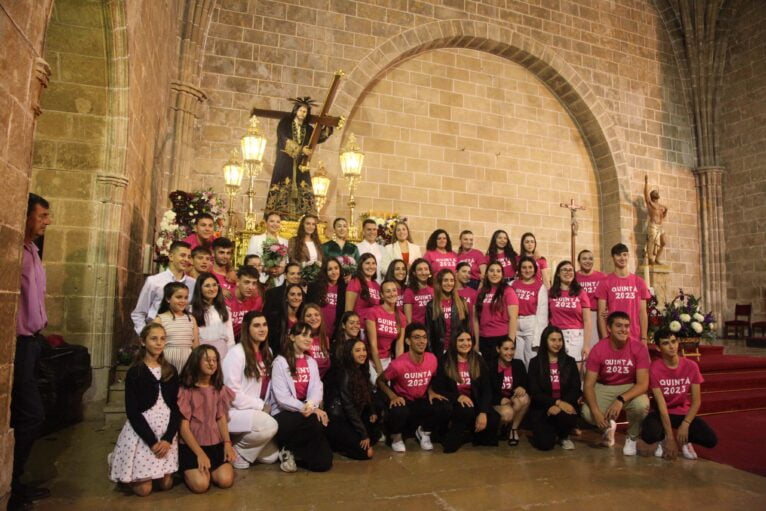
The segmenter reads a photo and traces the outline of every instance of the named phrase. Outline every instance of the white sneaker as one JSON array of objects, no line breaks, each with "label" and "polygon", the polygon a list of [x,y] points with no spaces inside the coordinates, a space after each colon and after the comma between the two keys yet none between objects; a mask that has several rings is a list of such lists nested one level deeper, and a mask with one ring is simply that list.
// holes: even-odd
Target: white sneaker
[{"label": "white sneaker", "polygon": [[427,451],[433,450],[433,445],[430,438],[430,433],[423,431],[420,425],[415,432],[416,437],[420,443],[421,449]]},{"label": "white sneaker", "polygon": [[694,460],[698,459],[698,456],[693,447],[691,443],[687,443],[682,446],[682,454],[685,458],[690,460]]},{"label": "white sneaker", "polygon": [[654,452],[654,456],[658,458],[662,458],[664,454],[664,450],[663,443],[662,441],[658,442]]},{"label": "white sneaker", "polygon": [[615,433],[617,425],[613,419],[609,421],[610,426],[603,432],[602,436],[603,442],[607,447],[611,447],[615,445]]},{"label": "white sneaker", "polygon": [[623,450],[623,454],[626,456],[635,456],[637,453],[637,440],[632,439],[628,436],[626,436],[624,445]]},{"label": "white sneaker", "polygon": [[394,452],[399,452],[401,453],[406,452],[406,447],[401,434],[397,435],[392,435],[392,440],[391,447]]},{"label": "white sneaker", "polygon": [[563,438],[560,442],[562,449],[567,450],[574,450],[575,446],[572,440],[571,440],[567,437],[568,438]]},{"label": "white sneaker", "polygon": [[236,455],[236,459],[232,462],[232,466],[236,469],[247,469],[250,467],[250,463],[242,457],[240,453],[235,449]]},{"label": "white sneaker", "polygon": [[279,452],[280,468],[283,471],[288,473],[297,472],[297,466],[292,452],[283,447]]}]

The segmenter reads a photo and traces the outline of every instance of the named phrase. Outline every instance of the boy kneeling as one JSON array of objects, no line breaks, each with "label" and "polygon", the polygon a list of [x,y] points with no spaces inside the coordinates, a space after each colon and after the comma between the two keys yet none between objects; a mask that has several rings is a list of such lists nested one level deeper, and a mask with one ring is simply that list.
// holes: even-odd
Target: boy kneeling
[{"label": "boy kneeling", "polygon": [[[641,437],[648,444],[658,443],[655,452],[655,456],[674,460],[678,453],[679,446],[684,457],[688,459],[696,459],[697,455],[692,446],[692,442],[708,448],[716,447],[717,439],[715,432],[701,419],[696,416],[701,404],[700,384],[704,381],[697,364],[690,359],[678,356],[678,340],[669,330],[662,328],[655,333],[654,340],[661,352],[661,358],[654,361],[650,368],[650,387],[654,397],[656,409],[647,416],[641,427]],[[677,431],[675,437],[673,433],[674,427]]]}]

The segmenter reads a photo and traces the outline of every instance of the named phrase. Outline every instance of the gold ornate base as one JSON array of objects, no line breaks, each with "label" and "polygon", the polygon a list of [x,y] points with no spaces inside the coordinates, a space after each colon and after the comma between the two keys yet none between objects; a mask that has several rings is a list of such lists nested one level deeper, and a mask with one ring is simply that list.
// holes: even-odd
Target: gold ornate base
[{"label": "gold ornate base", "polygon": [[[244,260],[250,238],[255,235],[262,234],[266,231],[265,227],[265,223],[262,221],[255,225],[255,229],[237,231],[229,236],[235,244],[234,255],[233,260],[236,266],[240,265]],[[283,220],[281,223],[280,236],[288,240],[297,235],[299,225],[298,221]],[[329,239],[326,234],[327,222],[320,221],[318,224],[318,234],[321,242],[324,243]]]}]

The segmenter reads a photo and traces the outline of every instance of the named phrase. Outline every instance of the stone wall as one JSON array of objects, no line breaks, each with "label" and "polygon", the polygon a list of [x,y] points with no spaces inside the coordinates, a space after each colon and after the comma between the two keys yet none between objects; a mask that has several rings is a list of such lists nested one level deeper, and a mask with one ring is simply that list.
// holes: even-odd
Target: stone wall
[{"label": "stone wall", "polygon": [[[334,71],[342,67],[350,76],[340,92],[336,115],[351,115],[348,129],[352,131],[365,107],[363,95],[383,83],[397,84],[397,76],[408,76],[390,56],[399,53],[401,61],[421,53],[427,61],[429,49],[441,46],[446,31],[456,35],[449,43],[455,50],[461,47],[460,31],[481,32],[484,53],[503,53],[496,49],[504,44],[516,50],[520,39],[536,51],[538,62],[516,51],[512,59],[531,71],[546,85],[535,87],[534,104],[550,103],[553,95],[570,113],[569,128],[559,132],[564,145],[572,143],[571,126],[579,129],[592,164],[597,167],[601,220],[619,218],[620,228],[598,237],[603,246],[621,240],[636,248],[642,246],[645,217],[642,195],[643,175],[648,172],[672,210],[667,229],[672,246],[667,258],[675,271],[671,286],[699,292],[699,252],[694,181],[689,169],[694,160],[689,122],[676,65],[664,27],[651,1],[619,1],[600,3],[586,1],[548,2],[543,6],[521,1],[503,8],[489,2],[377,2],[321,1],[297,6],[295,2],[222,0],[216,9],[205,49],[202,87],[209,98],[196,137],[190,188],[213,187],[222,191],[221,167],[243,132],[250,107],[288,109],[287,96],[310,95],[322,101]],[[523,191],[529,201],[550,202],[528,226],[534,230],[546,229],[548,249],[558,253],[567,233],[555,185],[544,180]],[[386,176],[373,175],[369,166],[361,187],[373,184],[363,194],[362,210],[403,200],[398,174]],[[433,141],[418,139],[419,152],[443,151],[448,140],[452,151],[460,151],[455,117],[436,125]],[[428,85],[419,84],[422,91],[419,107],[443,106],[433,99],[466,92],[444,89],[437,76]],[[493,222],[505,222],[515,240],[525,226],[512,216],[523,212],[497,205],[503,219],[476,218],[485,233]],[[432,194],[437,196],[445,178],[459,180],[464,170],[483,176],[487,168],[496,170],[495,162],[475,161],[439,177]],[[341,137],[333,137],[318,154],[334,178],[340,172],[336,155]],[[400,209],[401,214],[425,219],[423,225],[414,225],[420,244],[441,210],[424,213]],[[346,214],[344,187],[333,186],[325,215]],[[273,159],[274,140],[271,136],[258,192],[262,205]],[[363,147],[375,162],[387,138],[366,135]],[[453,207],[446,227],[464,226],[470,216]],[[403,108],[395,98],[377,109],[394,118]],[[609,157],[621,163],[614,180],[603,171]],[[514,163],[503,162],[506,183],[516,180]],[[537,165],[548,161],[561,166],[560,155],[541,153]],[[607,132],[608,147],[588,135],[593,130]],[[528,110],[518,115],[535,123],[535,113]],[[574,198],[584,202],[592,200],[584,189]],[[274,121],[265,122],[269,135],[273,135]],[[578,154],[577,166],[587,159],[585,154]],[[460,55],[453,50],[441,51],[440,55]],[[554,71],[567,76],[563,79],[552,78]],[[593,230],[600,225],[591,219]],[[395,146],[384,154],[396,153]]]},{"label": "stone wall", "polygon": [[33,134],[39,107],[39,94],[48,80],[48,66],[41,61],[45,27],[51,8],[51,1],[37,2],[34,6],[30,3],[1,0],[0,5],[0,176],[4,184],[4,206],[0,211],[0,235],[5,243],[0,262],[2,269],[0,283],[0,310],[7,323],[0,333],[0,510],[6,507],[10,484],[13,454],[13,431],[9,428],[11,387],[15,346],[15,320],[19,289],[20,264],[24,233],[27,197],[30,175]]},{"label": "stone wall", "polygon": [[761,263],[766,259],[766,144],[766,32],[766,12],[761,1],[751,0],[742,6],[731,29],[724,84],[719,111],[720,153],[725,169],[723,181],[726,246],[727,290],[728,308],[725,319],[731,319],[735,303],[752,303],[754,319],[766,320],[766,270]]}]

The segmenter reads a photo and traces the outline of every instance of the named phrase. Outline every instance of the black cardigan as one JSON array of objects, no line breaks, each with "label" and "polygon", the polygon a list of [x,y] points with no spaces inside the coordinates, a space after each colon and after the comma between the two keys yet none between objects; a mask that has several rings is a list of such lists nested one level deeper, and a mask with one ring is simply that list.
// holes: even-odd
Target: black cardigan
[{"label": "black cardigan", "polygon": [[[512,394],[518,387],[523,387],[528,393],[529,391],[528,385],[529,385],[527,372],[523,362],[517,359],[513,359],[511,362],[511,366],[513,375],[513,381],[511,390]],[[495,364],[490,372],[492,376],[493,404],[497,405],[500,404],[502,397],[502,390],[503,378],[502,373],[498,371],[497,364]]]},{"label": "black cardigan", "polygon": [[[480,377],[471,381],[471,398],[474,404],[475,409],[480,413],[489,413],[492,408],[492,385],[490,372],[483,358],[479,357],[480,369]],[[456,403],[460,394],[457,387],[457,383],[446,374],[445,369],[445,361],[449,354],[445,354],[440,359],[437,372],[432,381],[432,387],[434,391],[448,398],[452,403]]]},{"label": "black cardigan", "polygon": [[[426,307],[426,313],[425,318],[430,350],[440,358],[445,350],[444,340],[446,325],[443,315],[435,318],[433,317],[432,306],[433,301],[429,301]],[[459,318],[456,305],[453,301],[451,308],[451,316],[452,320],[450,332],[450,341],[455,339],[460,329],[470,331],[469,326],[469,309],[466,304],[466,316],[462,322]],[[465,303],[464,299],[459,298]]]},{"label": "black cardigan", "polygon": [[165,382],[156,379],[144,362],[131,367],[127,373],[125,381],[125,402],[127,418],[134,430],[149,447],[153,446],[159,441],[144,417],[142,413],[154,406],[161,391],[163,399],[171,412],[167,429],[160,439],[171,443],[178,430],[181,417],[177,402],[179,387],[179,381],[175,369],[173,369],[173,376],[169,381]]},{"label": "black cardigan", "polygon": [[350,381],[348,370],[339,367],[338,370],[332,370],[333,376],[332,381],[333,385],[329,385],[325,387],[327,394],[327,410],[330,420],[339,420],[345,418],[363,439],[368,438],[368,433],[361,415],[366,411],[371,415],[377,413],[374,407],[374,396],[371,396],[371,401],[369,406],[360,410],[353,402],[350,386]]},{"label": "black cardigan", "polygon": [[[549,365],[541,373],[540,364],[540,357],[549,355],[541,353],[530,361],[528,376],[529,386],[528,391],[531,397],[531,407],[546,410],[555,404],[556,399],[552,398],[552,387],[550,379]],[[561,392],[561,400],[565,401],[576,408],[578,399],[581,395],[581,381],[579,371],[575,361],[571,356],[566,355],[559,361],[559,376]]]}]

